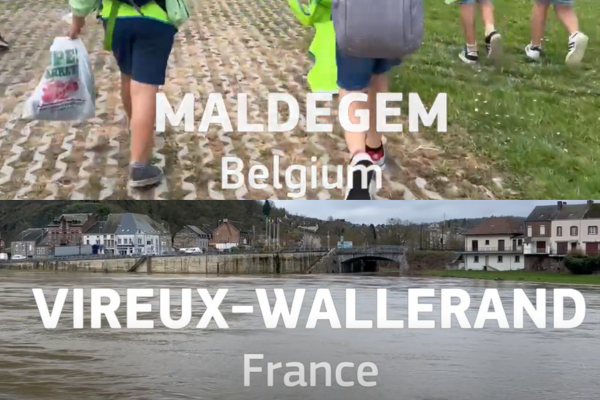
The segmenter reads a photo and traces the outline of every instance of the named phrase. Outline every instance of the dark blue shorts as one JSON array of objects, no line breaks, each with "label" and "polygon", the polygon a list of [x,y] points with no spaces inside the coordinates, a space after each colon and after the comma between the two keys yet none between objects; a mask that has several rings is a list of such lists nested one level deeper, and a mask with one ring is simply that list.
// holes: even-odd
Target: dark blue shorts
[{"label": "dark blue shorts", "polygon": [[116,19],[113,35],[112,50],[122,74],[131,76],[134,81],[152,85],[164,85],[168,60],[173,47],[176,31],[175,27],[166,23],[145,17],[121,17]]},{"label": "dark blue shorts", "polygon": [[381,59],[358,58],[342,54],[336,46],[337,79],[337,83],[340,88],[349,91],[361,91],[368,88],[372,76],[387,73],[395,66],[400,65],[401,60]]}]

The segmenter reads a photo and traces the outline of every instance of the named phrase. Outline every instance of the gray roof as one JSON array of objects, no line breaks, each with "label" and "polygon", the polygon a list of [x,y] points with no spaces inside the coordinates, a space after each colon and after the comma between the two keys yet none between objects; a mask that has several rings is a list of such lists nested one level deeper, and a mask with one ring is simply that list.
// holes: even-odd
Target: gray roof
[{"label": "gray roof", "polygon": [[211,232],[209,231],[205,228],[203,230],[203,228],[192,225],[185,225],[194,232],[199,235],[211,235]]},{"label": "gray roof", "polygon": [[590,205],[588,210],[584,216],[584,219],[600,219],[600,204],[596,203]]},{"label": "gray roof", "polygon": [[536,206],[529,215],[526,219],[526,221],[550,221],[556,218],[559,213],[558,207],[555,205],[545,205],[541,206]]},{"label": "gray roof", "polygon": [[163,235],[168,235],[169,231],[163,226],[146,215],[130,213],[125,213],[123,214],[110,214],[106,222],[102,232],[104,234],[134,234],[139,233]]},{"label": "gray roof", "polygon": [[107,234],[104,230],[106,225],[106,221],[101,221],[97,222],[90,228],[85,232],[86,235],[97,234]]},{"label": "gray roof", "polygon": [[39,241],[38,246],[49,246],[51,237],[48,233],[49,232],[44,232],[42,239]]},{"label": "gray roof", "polygon": [[582,219],[588,210],[589,207],[588,204],[564,204],[559,212],[555,218],[557,220],[577,220]]},{"label": "gray roof", "polygon": [[15,241],[17,242],[21,241],[26,242],[36,242],[42,239],[44,233],[43,229],[39,228],[30,228],[20,233]]}]

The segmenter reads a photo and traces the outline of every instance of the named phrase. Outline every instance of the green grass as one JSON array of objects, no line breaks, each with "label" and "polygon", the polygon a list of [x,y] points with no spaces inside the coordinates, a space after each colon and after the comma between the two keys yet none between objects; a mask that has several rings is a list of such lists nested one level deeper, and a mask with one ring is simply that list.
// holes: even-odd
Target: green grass
[{"label": "green grass", "polygon": [[[459,21],[459,6],[447,5],[441,0],[425,0],[426,18],[425,41],[421,49],[405,63],[393,83],[393,89],[404,93],[417,91],[426,104],[431,104],[438,93],[448,93],[448,133],[429,134],[435,142],[444,144],[449,152],[454,148],[465,148],[492,167],[493,172],[503,177],[509,188],[517,192],[513,197],[522,199],[587,198],[599,194],[600,178],[596,167],[600,159],[600,28],[600,10],[597,0],[575,0],[576,10],[580,20],[581,30],[589,36],[590,43],[582,66],[570,69],[563,64],[567,49],[567,34],[551,8],[549,14],[544,45],[546,56],[541,64],[530,63],[525,58],[523,49],[529,42],[530,28],[529,23],[533,0],[495,0],[496,27],[503,36],[505,55],[504,66],[497,68],[486,64],[483,38],[479,39],[481,65],[473,66],[462,64],[457,56],[464,42]],[[479,36],[484,36],[479,20]],[[492,179],[489,173],[484,179]]]},{"label": "green grass", "polygon": [[419,275],[430,276],[474,279],[497,280],[537,282],[551,283],[570,284],[600,285],[600,275],[579,275],[552,273],[536,272],[514,271],[499,272],[491,271],[452,271],[445,270],[441,271],[424,271],[419,273]]}]

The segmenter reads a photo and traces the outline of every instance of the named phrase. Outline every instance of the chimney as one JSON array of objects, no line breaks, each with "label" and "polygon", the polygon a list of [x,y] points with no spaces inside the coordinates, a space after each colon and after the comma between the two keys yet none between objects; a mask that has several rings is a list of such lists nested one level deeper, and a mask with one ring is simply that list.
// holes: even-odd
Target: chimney
[{"label": "chimney", "polygon": [[561,210],[562,209],[563,203],[562,201],[558,201],[557,204],[558,210]]},{"label": "chimney", "polygon": [[594,204],[594,201],[592,200],[588,200],[587,202],[588,206],[590,206]]}]

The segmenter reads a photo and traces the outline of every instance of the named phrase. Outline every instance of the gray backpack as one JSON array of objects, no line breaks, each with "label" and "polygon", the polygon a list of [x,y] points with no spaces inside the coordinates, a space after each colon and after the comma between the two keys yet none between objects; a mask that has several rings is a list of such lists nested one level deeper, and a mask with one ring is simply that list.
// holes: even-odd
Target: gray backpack
[{"label": "gray backpack", "polygon": [[332,0],[332,12],[338,48],[344,54],[351,56],[365,58],[394,59],[401,59],[415,52],[421,47],[424,31],[424,15],[423,0]]}]

